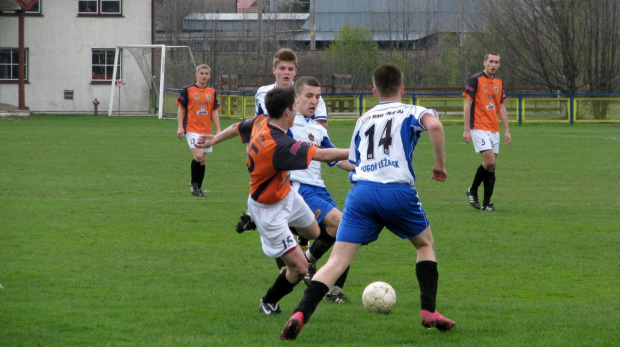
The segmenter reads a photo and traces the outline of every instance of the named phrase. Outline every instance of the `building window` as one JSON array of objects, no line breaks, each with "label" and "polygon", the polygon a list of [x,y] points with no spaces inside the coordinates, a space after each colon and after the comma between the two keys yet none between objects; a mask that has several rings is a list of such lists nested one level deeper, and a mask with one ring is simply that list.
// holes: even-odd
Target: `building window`
[{"label": "building window", "polygon": [[[0,48],[0,81],[6,82],[7,81],[19,81],[19,48]],[[25,80],[28,81],[28,50],[26,47],[25,52]]]},{"label": "building window", "polygon": [[42,0],[40,0],[35,3],[31,9],[26,11],[26,14],[41,14],[41,9],[40,5]]},{"label": "building window", "polygon": [[[111,82],[114,70],[114,63],[115,49],[92,49],[92,76],[91,78],[93,82]],[[121,71],[120,69],[121,63],[119,60],[119,68],[117,72],[117,76],[121,76]]]},{"label": "building window", "polygon": [[78,15],[121,15],[121,0],[78,0]]},{"label": "building window", "polygon": [[[34,16],[41,15],[41,2],[44,0],[39,0],[38,2],[34,4],[30,10],[26,10],[25,13],[26,16]],[[0,16],[17,16],[17,14],[15,10],[4,10],[0,9]],[[19,9],[21,7],[16,3],[12,6],[15,6],[15,9]]]}]

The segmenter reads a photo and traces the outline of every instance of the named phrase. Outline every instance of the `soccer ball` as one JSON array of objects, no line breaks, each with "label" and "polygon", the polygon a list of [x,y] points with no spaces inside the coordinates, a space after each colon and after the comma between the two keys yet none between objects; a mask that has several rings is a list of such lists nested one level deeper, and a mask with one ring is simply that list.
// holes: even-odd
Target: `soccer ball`
[{"label": "soccer ball", "polygon": [[394,308],[396,301],[396,293],[392,286],[385,282],[377,281],[368,285],[363,292],[362,297],[362,301],[363,305],[368,312],[375,313],[382,313],[387,314]]}]

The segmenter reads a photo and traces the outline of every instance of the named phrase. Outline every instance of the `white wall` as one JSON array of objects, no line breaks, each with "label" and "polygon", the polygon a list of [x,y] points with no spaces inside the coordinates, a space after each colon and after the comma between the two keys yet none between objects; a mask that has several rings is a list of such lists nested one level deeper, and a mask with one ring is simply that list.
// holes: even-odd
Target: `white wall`
[{"label": "white wall", "polygon": [[[93,99],[99,99],[99,113],[107,113],[110,95],[110,86],[91,84],[92,48],[113,48],[118,45],[129,44],[151,44],[151,0],[122,0],[122,17],[78,17],[78,0],[41,0],[41,8],[42,16],[25,16],[25,46],[29,51],[28,57],[29,78],[25,88],[25,102],[31,111],[39,113],[51,112],[66,113],[93,113]],[[0,16],[0,47],[18,48],[18,18],[14,16]],[[18,84],[0,84],[0,103],[18,105]],[[64,90],[74,90],[74,100],[64,100]]]}]

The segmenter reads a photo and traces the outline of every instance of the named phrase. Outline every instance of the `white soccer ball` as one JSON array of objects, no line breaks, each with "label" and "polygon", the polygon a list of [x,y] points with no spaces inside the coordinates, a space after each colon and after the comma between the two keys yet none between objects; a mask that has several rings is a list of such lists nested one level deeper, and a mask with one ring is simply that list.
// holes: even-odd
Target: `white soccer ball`
[{"label": "white soccer ball", "polygon": [[375,313],[382,313],[387,314],[393,309],[396,303],[396,293],[392,286],[385,282],[377,281],[368,285],[363,292],[362,297],[362,301],[363,305],[368,312]]}]

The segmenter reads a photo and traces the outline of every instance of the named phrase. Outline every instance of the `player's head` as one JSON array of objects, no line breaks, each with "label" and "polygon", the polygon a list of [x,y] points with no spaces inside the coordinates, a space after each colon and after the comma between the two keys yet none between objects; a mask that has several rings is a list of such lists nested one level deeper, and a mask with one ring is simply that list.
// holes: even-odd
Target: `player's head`
[{"label": "player's head", "polygon": [[211,69],[209,65],[205,64],[201,64],[196,67],[196,71],[195,75],[198,83],[201,84],[206,84],[210,78],[211,76]]},{"label": "player's head", "polygon": [[292,85],[297,72],[297,62],[298,64],[297,55],[290,49],[286,48],[282,48],[274,55],[272,71],[276,79],[276,83],[280,86],[288,86]]},{"label": "player's head", "polygon": [[319,81],[316,78],[308,76],[303,76],[296,81],[295,85],[296,101],[297,99],[296,109],[301,115],[308,117],[312,117],[315,113],[321,94],[321,89]]},{"label": "player's head", "polygon": [[265,105],[270,118],[275,119],[279,119],[288,112],[293,114],[294,117],[295,111],[295,89],[291,86],[287,86],[285,87],[277,87],[271,90],[266,94],[265,99]]},{"label": "player's head", "polygon": [[491,76],[495,75],[500,65],[500,55],[494,52],[490,52],[485,55],[484,63],[483,61],[484,70],[485,74]]},{"label": "player's head", "polygon": [[403,95],[404,91],[403,82],[404,84],[404,76],[402,70],[397,66],[393,64],[383,64],[375,69],[372,76],[374,89],[378,97],[383,98],[389,98]]}]

